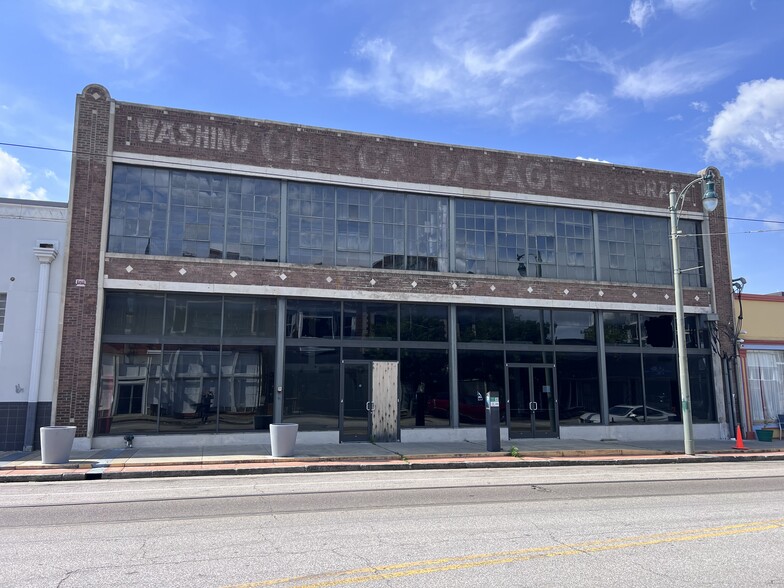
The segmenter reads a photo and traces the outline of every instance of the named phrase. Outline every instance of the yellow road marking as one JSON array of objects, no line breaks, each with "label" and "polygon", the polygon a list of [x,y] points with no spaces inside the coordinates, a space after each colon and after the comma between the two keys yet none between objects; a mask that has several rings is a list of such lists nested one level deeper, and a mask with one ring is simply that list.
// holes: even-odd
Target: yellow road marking
[{"label": "yellow road marking", "polygon": [[583,554],[670,543],[685,542],[766,531],[784,528],[784,518],[714,527],[628,537],[612,538],[579,543],[555,545],[489,553],[476,554],[362,568],[312,575],[276,579],[235,585],[227,588],[253,588],[287,584],[301,588],[321,588],[434,573],[513,563],[535,559]]}]

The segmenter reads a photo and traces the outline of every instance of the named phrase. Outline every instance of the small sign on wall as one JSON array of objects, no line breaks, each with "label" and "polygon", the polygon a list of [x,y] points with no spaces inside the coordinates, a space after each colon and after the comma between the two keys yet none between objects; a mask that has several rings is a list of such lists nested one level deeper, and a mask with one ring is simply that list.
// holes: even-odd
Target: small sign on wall
[{"label": "small sign on wall", "polygon": [[75,279],[75,286],[78,287],[82,287],[82,288],[86,286],[86,280],[84,279]]}]

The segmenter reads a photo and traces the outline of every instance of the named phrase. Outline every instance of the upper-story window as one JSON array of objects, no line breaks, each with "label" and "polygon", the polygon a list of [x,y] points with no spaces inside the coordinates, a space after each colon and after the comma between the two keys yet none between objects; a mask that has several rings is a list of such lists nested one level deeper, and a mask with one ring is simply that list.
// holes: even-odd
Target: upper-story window
[{"label": "upper-story window", "polygon": [[[673,284],[668,219],[655,217],[453,197],[454,227],[450,225],[450,199],[444,197],[287,181],[284,214],[282,181],[211,173],[115,165],[113,177],[108,246],[109,252],[291,263],[328,266],[446,272],[523,277],[605,281],[664,285]],[[681,219],[679,238],[683,284],[688,287],[706,286],[700,222]],[[285,222],[285,244],[280,230]],[[454,240],[450,259],[450,234]]]},{"label": "upper-story window", "polygon": [[287,195],[288,217],[287,262],[334,266],[369,267],[395,269],[412,269],[428,271],[448,271],[448,202],[446,198],[394,193],[290,182]]},{"label": "upper-story window", "polygon": [[[615,213],[598,213],[600,279],[617,282],[640,283],[662,285],[672,284],[673,280],[669,224],[668,219]],[[679,222],[680,238],[681,268],[687,270],[682,275],[684,285],[696,287],[704,286],[705,280],[701,242],[698,222],[683,219]]]},{"label": "upper-story window", "polygon": [[108,250],[112,252],[263,261],[278,261],[279,253],[280,182],[265,179],[230,177],[225,175],[115,165],[113,175]]},{"label": "upper-story window", "polygon": [[455,231],[456,271],[469,273],[531,277],[590,279],[594,278],[592,214],[588,211],[460,199],[456,201],[456,226]]}]

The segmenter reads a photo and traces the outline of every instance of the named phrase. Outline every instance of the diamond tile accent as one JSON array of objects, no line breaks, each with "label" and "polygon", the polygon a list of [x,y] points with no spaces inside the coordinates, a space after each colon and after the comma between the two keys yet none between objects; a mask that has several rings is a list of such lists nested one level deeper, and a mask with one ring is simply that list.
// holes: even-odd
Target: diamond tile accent
[{"label": "diamond tile accent", "polygon": [[567,295],[569,294],[569,290],[568,289],[564,289],[563,293],[565,294],[563,295]]},{"label": "diamond tile accent", "polygon": [[494,292],[496,289],[497,288],[493,285],[491,285],[490,288],[490,290]]},{"label": "diamond tile accent", "polygon": [[284,281],[286,280],[288,276],[284,273],[281,273],[279,276],[282,281]]},{"label": "diamond tile accent", "polygon": [[701,299],[700,298],[699,296],[695,296],[694,300],[695,298],[695,302],[696,300],[697,302]]},{"label": "diamond tile accent", "polygon": [[237,276],[238,275],[236,271],[231,271],[229,275],[233,278],[236,278]]},{"label": "diamond tile accent", "polygon": [[334,280],[329,276],[326,278],[326,280],[329,284],[330,283]]},{"label": "diamond tile accent", "polygon": [[418,286],[416,285],[418,285],[416,281],[413,281],[411,284],[411,286],[414,288]]},{"label": "diamond tile accent", "polygon": [[530,285],[527,290],[529,294],[533,292],[533,289]]},{"label": "diamond tile accent", "polygon": [[453,282],[451,285],[452,289],[455,290],[458,288],[457,284]]},{"label": "diamond tile accent", "polygon": [[184,268],[180,268],[179,272],[183,277],[187,272],[188,271]]},{"label": "diamond tile accent", "polygon": [[375,286],[376,282],[377,283],[375,279],[371,279],[370,282],[371,286]]},{"label": "diamond tile accent", "polygon": [[131,273],[133,271],[133,267],[129,264],[125,269],[126,269],[126,272]]},{"label": "diamond tile accent", "polygon": [[636,292],[633,292],[632,297],[636,299],[638,296]]},{"label": "diamond tile accent", "polygon": [[601,290],[600,289],[598,293],[600,297],[603,297],[604,296],[604,292],[605,291]]},{"label": "diamond tile accent", "polygon": [[667,300],[671,299],[670,298],[669,294],[665,294],[664,297]]}]

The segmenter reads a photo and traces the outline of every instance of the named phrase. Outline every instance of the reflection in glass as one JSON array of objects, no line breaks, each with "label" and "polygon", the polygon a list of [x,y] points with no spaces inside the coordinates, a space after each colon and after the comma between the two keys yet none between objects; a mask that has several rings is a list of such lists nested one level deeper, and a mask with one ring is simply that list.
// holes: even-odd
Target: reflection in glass
[{"label": "reflection in glass", "polygon": [[218,405],[219,431],[223,432],[253,430],[266,430],[273,419],[275,353],[273,346],[257,347],[224,346],[221,355],[220,378]]},{"label": "reflection in glass", "polygon": [[343,360],[350,360],[385,361],[398,361],[398,352],[397,348],[378,348],[356,347],[343,347]]},{"label": "reflection in glass", "polygon": [[153,294],[134,292],[106,292],[103,333],[107,335],[146,335],[157,338],[161,336],[163,319],[164,299],[163,294]]},{"label": "reflection in glass", "polygon": [[287,304],[286,312],[287,316],[286,323],[286,337],[293,338],[313,338],[340,339],[340,302],[336,301],[306,300],[290,300]]},{"label": "reflection in glass", "polygon": [[689,356],[688,363],[692,416],[693,422],[716,422],[715,396],[713,391],[711,361],[711,355],[704,355],[700,356]]},{"label": "reflection in glass", "polygon": [[184,337],[188,336],[195,337],[220,337],[221,331],[222,307],[222,300],[220,296],[202,296],[191,294],[168,294],[166,300],[166,313],[164,331],[164,336]]},{"label": "reflection in glass", "polygon": [[525,343],[536,344],[551,343],[551,332],[550,311],[545,309],[525,308],[505,308],[505,327],[506,341],[512,343]]},{"label": "reflection in glass", "polygon": [[160,391],[160,362],[161,358],[160,345],[139,345],[106,344],[102,346],[98,397],[95,418],[95,434],[151,433],[157,431],[157,425]]},{"label": "reflection in glass", "polygon": [[401,341],[420,341],[447,342],[447,305],[409,304],[400,304]]},{"label": "reflection in glass", "polygon": [[502,309],[498,307],[487,307],[459,306],[457,310],[458,342],[484,342],[501,341],[503,334]]},{"label": "reflection in glass", "polygon": [[179,432],[216,431],[217,402],[219,378],[220,354],[217,346],[178,346],[166,344],[163,351],[160,411],[160,432]]},{"label": "reflection in glass", "polygon": [[[506,407],[506,399],[504,377],[503,351],[458,350],[458,393],[459,419],[460,425],[485,425],[485,397],[488,392],[495,392],[499,397],[500,407]],[[501,409],[501,421],[505,422],[506,410]]]},{"label": "reflection in glass", "polygon": [[[644,406],[644,398],[641,357],[639,353],[630,354],[607,354],[605,358],[608,382],[608,404],[610,408],[610,424],[626,424],[638,422],[644,422],[644,418],[628,418],[629,409]],[[599,422],[598,410],[590,418],[590,422]]]},{"label": "reflection in glass", "polygon": [[277,301],[272,298],[261,298],[245,296],[246,297],[225,297],[224,304],[223,329],[224,337],[256,337],[271,338],[275,337]]},{"label": "reflection in glass", "polygon": [[308,346],[290,346],[286,348],[283,417],[283,421],[298,423],[300,431],[338,431],[340,368],[339,348]]},{"label": "reflection in glass", "polygon": [[640,342],[638,322],[638,315],[635,313],[611,312],[604,312],[604,338],[607,345],[639,346]]},{"label": "reflection in glass", "polygon": [[357,302],[345,301],[343,307],[343,339],[360,339],[397,340],[397,331],[398,321],[397,312],[398,308],[396,304],[375,302]]},{"label": "reflection in glass", "polygon": [[423,427],[445,427],[450,425],[450,402],[448,368],[448,351],[443,350],[403,349],[401,353],[400,366],[401,391],[400,422],[401,428]]},{"label": "reflection in glass", "polygon": [[600,404],[599,383],[597,353],[568,353],[559,351],[556,355],[558,404],[559,418],[561,425],[591,424],[599,421],[583,416],[587,414],[596,414],[600,412]]},{"label": "reflection in glass", "polygon": [[506,363],[527,364],[553,364],[553,352],[537,351],[517,351],[507,350],[506,355]]},{"label": "reflection in glass", "polygon": [[558,345],[596,345],[595,313],[586,311],[553,310],[553,321],[555,337],[555,343]]},{"label": "reflection in glass", "polygon": [[660,424],[669,422],[680,421],[680,392],[678,382],[676,355],[670,355],[648,354],[643,357],[644,369],[646,408],[646,422]]}]

